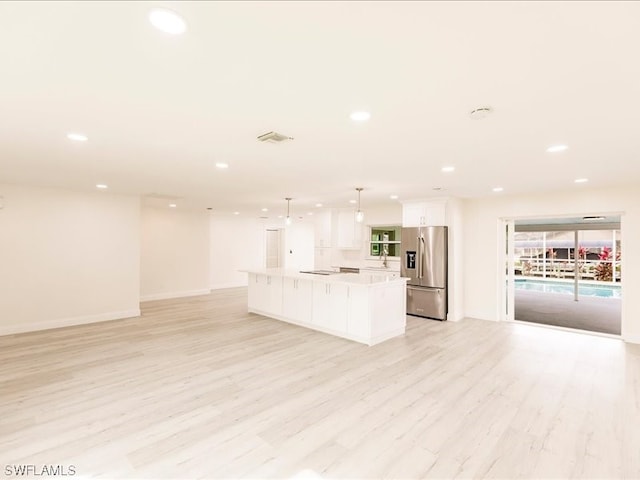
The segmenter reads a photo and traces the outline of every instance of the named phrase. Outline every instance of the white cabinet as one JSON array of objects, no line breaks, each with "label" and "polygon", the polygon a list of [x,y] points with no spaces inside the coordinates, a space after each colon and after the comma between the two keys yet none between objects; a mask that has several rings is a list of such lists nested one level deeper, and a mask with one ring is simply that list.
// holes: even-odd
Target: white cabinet
[{"label": "white cabinet", "polygon": [[332,218],[331,211],[322,211],[317,214],[315,218],[315,248],[326,248],[331,247],[332,243],[331,241],[332,231]]},{"label": "white cabinet", "polygon": [[249,311],[370,345],[404,334],[406,325],[406,280],[377,275],[365,278],[354,275],[332,276],[321,278],[296,272],[287,272],[276,268],[257,271],[249,271],[249,284],[248,289]]},{"label": "white cabinet", "polygon": [[315,281],[313,284],[313,307],[312,323],[320,328],[335,331],[346,331],[347,321],[347,314],[349,287],[343,284]]},{"label": "white cabinet", "polygon": [[347,320],[347,332],[351,335],[361,338],[370,338],[371,330],[369,308],[370,310],[369,288],[357,287],[349,287],[348,317]]},{"label": "white cabinet", "polygon": [[360,249],[362,246],[362,224],[355,221],[355,210],[348,209],[350,210],[339,210],[337,214],[337,247],[341,249]]},{"label": "white cabinet", "polygon": [[248,302],[249,310],[272,315],[281,315],[283,302],[282,293],[282,282],[283,280],[281,276],[261,274],[249,274],[249,280],[250,284]]},{"label": "white cabinet", "polygon": [[431,202],[412,202],[403,204],[403,227],[436,226],[442,226],[446,225],[446,201],[433,201]]},{"label": "white cabinet", "polygon": [[313,290],[313,282],[309,280],[299,279],[287,277],[283,279],[283,316],[295,322],[308,323],[312,322]]}]

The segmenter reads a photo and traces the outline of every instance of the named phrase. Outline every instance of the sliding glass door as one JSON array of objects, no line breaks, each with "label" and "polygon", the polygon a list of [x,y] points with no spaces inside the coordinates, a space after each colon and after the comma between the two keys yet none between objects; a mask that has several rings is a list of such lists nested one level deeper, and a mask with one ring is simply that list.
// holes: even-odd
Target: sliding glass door
[{"label": "sliding glass door", "polygon": [[514,285],[514,319],[524,321],[611,334],[620,334],[622,261],[619,224],[595,225],[576,223],[562,223],[557,221],[553,223],[516,223],[514,235],[513,261]]}]

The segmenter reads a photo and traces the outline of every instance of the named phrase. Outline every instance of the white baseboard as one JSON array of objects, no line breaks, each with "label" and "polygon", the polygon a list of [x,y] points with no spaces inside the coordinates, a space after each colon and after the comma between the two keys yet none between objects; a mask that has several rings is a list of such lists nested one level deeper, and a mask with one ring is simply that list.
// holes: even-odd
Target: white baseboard
[{"label": "white baseboard", "polygon": [[133,309],[119,312],[113,312],[60,319],[44,322],[33,323],[22,325],[12,325],[6,326],[0,325],[0,336],[39,331],[65,327],[95,323],[106,321],[128,318],[140,316],[140,309]]},{"label": "white baseboard", "polygon": [[210,289],[200,289],[196,290],[185,291],[175,292],[171,292],[145,295],[141,295],[140,300],[142,302],[150,301],[155,300],[160,300],[177,298],[194,296],[205,295],[210,294]]},{"label": "white baseboard", "polygon": [[210,286],[210,290],[215,290],[231,288],[247,287],[248,283],[246,282],[242,282],[238,283],[234,283],[216,284]]},{"label": "white baseboard", "polygon": [[640,335],[624,335],[623,338],[623,340],[627,343],[640,344]]}]

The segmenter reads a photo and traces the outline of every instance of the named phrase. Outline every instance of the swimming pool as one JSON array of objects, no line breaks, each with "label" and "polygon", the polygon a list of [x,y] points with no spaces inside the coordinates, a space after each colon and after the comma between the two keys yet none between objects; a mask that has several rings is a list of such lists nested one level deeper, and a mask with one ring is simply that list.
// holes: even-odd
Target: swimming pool
[{"label": "swimming pool", "polygon": [[[515,289],[552,293],[569,294],[574,295],[574,287],[573,283],[569,283],[534,279],[515,279]],[[604,286],[598,285],[591,285],[579,284],[579,295],[592,297],[611,298],[621,298],[621,290],[619,285]]]}]

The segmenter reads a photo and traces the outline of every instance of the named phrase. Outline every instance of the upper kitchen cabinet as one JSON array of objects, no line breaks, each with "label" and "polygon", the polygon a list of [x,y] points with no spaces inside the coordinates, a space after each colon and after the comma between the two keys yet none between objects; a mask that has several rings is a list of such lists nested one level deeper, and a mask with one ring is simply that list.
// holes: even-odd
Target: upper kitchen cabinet
[{"label": "upper kitchen cabinet", "polygon": [[331,236],[332,238],[332,218],[331,211],[325,210],[318,213],[315,218],[315,248],[327,248],[332,246]]},{"label": "upper kitchen cabinet", "polygon": [[446,226],[446,200],[433,200],[435,201],[413,202],[403,203],[403,227],[436,226]]},{"label": "upper kitchen cabinet", "polygon": [[355,217],[355,210],[349,209],[343,209],[337,211],[336,227],[337,225],[336,246],[340,249],[362,249],[362,236],[363,224],[356,222]]}]

